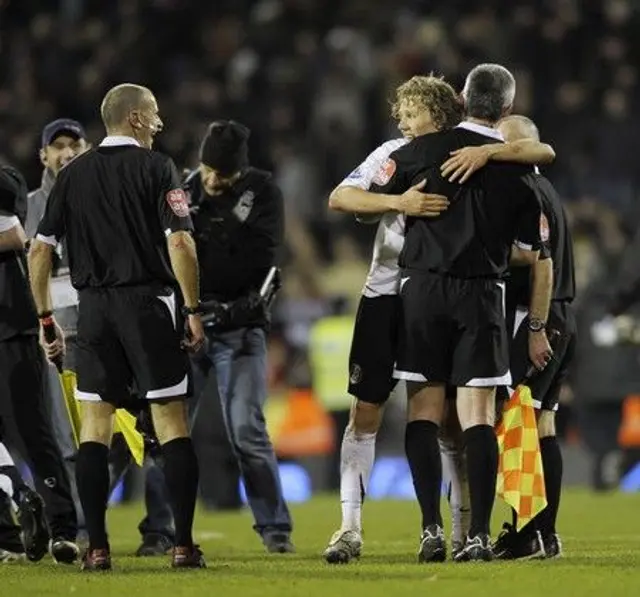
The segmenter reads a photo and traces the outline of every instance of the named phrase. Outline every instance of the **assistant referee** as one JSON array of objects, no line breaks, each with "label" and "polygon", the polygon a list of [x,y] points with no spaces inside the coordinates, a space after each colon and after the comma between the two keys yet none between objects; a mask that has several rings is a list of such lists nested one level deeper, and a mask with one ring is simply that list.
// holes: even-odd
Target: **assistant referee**
[{"label": "assistant referee", "polygon": [[[182,348],[197,350],[205,339],[199,312],[198,266],[188,206],[173,160],[151,149],[155,135],[163,128],[156,101],[150,89],[125,83],[110,90],[102,102],[101,115],[108,135],[98,147],[80,156],[61,171],[52,190],[29,257],[32,289],[43,331],[56,330],[56,340],[43,343],[48,357],[53,360],[63,350],[64,339],[52,316],[49,290],[52,252],[59,241],[65,237],[72,284],[79,292],[79,318],[77,334],[77,398],[84,401],[81,439],[76,468],[77,483],[90,541],[89,548],[83,559],[83,570],[111,569],[111,559],[105,521],[109,484],[108,459],[115,408],[125,406],[131,390],[151,401],[152,416],[165,461],[165,476],[174,514],[176,535],[172,566],[183,568],[205,567],[201,551],[193,544],[192,529],[198,480],[198,464],[188,432],[184,400],[187,390],[187,358]],[[187,335],[183,338],[179,328],[177,285],[184,301],[183,313],[187,319]]]}]

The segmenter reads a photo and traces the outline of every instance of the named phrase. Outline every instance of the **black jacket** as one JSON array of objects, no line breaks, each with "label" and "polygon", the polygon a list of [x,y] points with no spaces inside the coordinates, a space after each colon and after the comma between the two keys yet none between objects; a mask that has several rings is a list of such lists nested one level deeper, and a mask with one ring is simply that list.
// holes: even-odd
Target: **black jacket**
[{"label": "black jacket", "polygon": [[[36,334],[38,329],[38,323],[35,305],[30,291],[25,250],[0,252],[0,341],[5,340],[20,334]],[[26,214],[26,206],[27,188],[23,177],[14,169],[4,166],[0,166],[0,214],[4,216],[17,216],[22,224]]]},{"label": "black jacket", "polygon": [[207,196],[204,192],[197,171],[188,177],[186,185],[190,195],[192,216],[200,268],[200,280],[202,300],[214,299],[223,302],[233,301],[259,290],[270,268],[277,263],[284,236],[284,213],[282,193],[275,183],[270,173],[249,167],[234,185],[221,195]]}]

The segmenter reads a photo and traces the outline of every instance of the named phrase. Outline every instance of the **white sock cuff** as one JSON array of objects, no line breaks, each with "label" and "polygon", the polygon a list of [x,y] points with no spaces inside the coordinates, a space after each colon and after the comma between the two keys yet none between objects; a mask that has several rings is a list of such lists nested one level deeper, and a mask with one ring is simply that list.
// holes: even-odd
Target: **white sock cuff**
[{"label": "white sock cuff", "polygon": [[10,454],[4,444],[4,443],[0,442],[0,466],[15,466],[14,462]]},{"label": "white sock cuff", "polygon": [[13,502],[13,495],[14,491],[13,484],[10,478],[6,475],[0,473],[0,491],[4,492]]}]

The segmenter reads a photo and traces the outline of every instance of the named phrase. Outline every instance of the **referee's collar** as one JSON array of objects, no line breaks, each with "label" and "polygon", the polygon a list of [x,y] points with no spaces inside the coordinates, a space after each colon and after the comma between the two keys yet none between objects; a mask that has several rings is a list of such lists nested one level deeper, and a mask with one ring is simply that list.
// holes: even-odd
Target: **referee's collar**
[{"label": "referee's collar", "polygon": [[459,123],[456,128],[463,128],[477,133],[485,136],[494,138],[501,141],[504,141],[504,138],[500,132],[496,129],[475,123],[466,121]]},{"label": "referee's collar", "polygon": [[104,138],[100,144],[100,146],[118,146],[129,145],[141,147],[139,143],[135,138],[127,136],[121,135],[112,135]]}]

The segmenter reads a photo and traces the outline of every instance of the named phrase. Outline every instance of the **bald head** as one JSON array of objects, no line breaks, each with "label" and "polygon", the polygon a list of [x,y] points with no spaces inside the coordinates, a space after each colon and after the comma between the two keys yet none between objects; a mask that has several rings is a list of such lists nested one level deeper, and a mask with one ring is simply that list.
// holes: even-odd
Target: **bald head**
[{"label": "bald head", "polygon": [[148,88],[138,85],[126,83],[112,88],[108,91],[103,100],[101,106],[101,116],[106,129],[109,131],[121,127],[128,119],[132,111],[148,109],[151,104],[156,102],[152,92]]},{"label": "bald head", "polygon": [[499,132],[503,135],[505,141],[510,142],[526,139],[537,141],[540,140],[539,132],[537,127],[533,121],[527,117],[522,115],[511,115],[504,118],[499,122],[498,127]]}]

